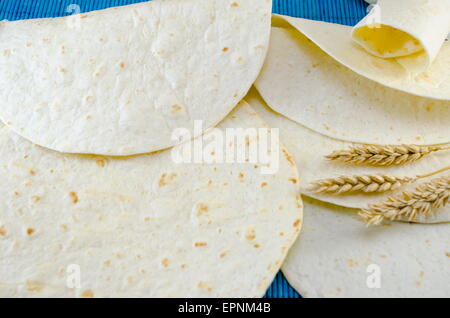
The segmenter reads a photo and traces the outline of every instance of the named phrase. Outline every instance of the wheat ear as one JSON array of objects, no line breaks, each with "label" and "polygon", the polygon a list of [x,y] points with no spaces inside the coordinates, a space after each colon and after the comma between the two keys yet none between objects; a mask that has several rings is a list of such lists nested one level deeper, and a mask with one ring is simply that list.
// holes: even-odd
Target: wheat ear
[{"label": "wheat ear", "polygon": [[338,150],[327,156],[326,158],[333,161],[339,161],[353,164],[362,165],[385,166],[401,165],[417,161],[421,159],[427,155],[437,151],[447,150],[450,149],[450,145],[432,146],[402,145],[398,146],[388,146],[366,145],[351,147],[347,150]]},{"label": "wheat ear", "polygon": [[406,218],[412,221],[419,215],[427,216],[435,210],[442,208],[449,203],[450,197],[450,176],[438,178],[419,185],[414,192],[405,192],[400,195],[391,197],[387,200],[377,204],[370,205],[368,210],[360,210],[359,215],[368,225],[380,225],[385,219],[393,221],[398,220],[402,218]]},{"label": "wheat ear", "polygon": [[406,183],[412,182],[416,180],[416,178],[404,177],[397,177],[386,175],[364,175],[362,176],[343,176],[336,178],[325,179],[316,181],[311,184],[310,191],[316,193],[339,194],[344,194],[357,192],[370,193],[378,193],[397,190]]}]

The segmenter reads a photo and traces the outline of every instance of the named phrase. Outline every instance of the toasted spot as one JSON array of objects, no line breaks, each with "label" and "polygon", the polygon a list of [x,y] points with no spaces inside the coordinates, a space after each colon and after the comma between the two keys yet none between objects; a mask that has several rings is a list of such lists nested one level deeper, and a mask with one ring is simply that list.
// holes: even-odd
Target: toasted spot
[{"label": "toasted spot", "polygon": [[262,184],[261,182],[261,187],[265,187],[269,184],[267,182],[263,182]]},{"label": "toasted spot", "polygon": [[350,267],[354,267],[358,266],[358,264],[355,260],[351,259],[347,259],[346,262],[347,262],[347,266]]},{"label": "toasted spot", "polygon": [[259,248],[262,247],[258,244],[254,244],[253,247],[255,248]]},{"label": "toasted spot", "polygon": [[222,50],[224,52],[226,52],[230,49],[228,47],[224,47]]},{"label": "toasted spot", "polygon": [[173,104],[171,107],[171,113],[174,114],[182,110],[183,108],[183,107],[177,104]]},{"label": "toasted spot", "polygon": [[92,102],[93,100],[93,96],[85,96],[84,99],[85,102]]},{"label": "toasted spot", "polygon": [[202,203],[199,203],[197,207],[197,211],[196,215],[199,216],[203,215],[204,213],[208,212],[209,208],[206,204]]},{"label": "toasted spot", "polygon": [[68,70],[62,67],[61,67],[57,70],[62,73],[66,73],[67,71]]},{"label": "toasted spot", "polygon": [[170,265],[170,260],[167,258],[165,258],[161,260],[161,265],[166,268]]},{"label": "toasted spot", "polygon": [[299,219],[297,219],[293,224],[294,227],[299,227],[301,224],[301,220]]},{"label": "toasted spot", "polygon": [[0,236],[6,236],[7,232],[4,226],[1,226],[0,229]]},{"label": "toasted spot", "polygon": [[285,235],[284,232],[280,232],[279,235],[280,236],[284,236]]},{"label": "toasted spot", "polygon": [[163,173],[160,178],[159,183],[158,183],[160,187],[163,187],[168,185],[172,183],[175,179],[177,175],[174,173],[171,174]]},{"label": "toasted spot", "polygon": [[303,206],[302,198],[301,194],[298,194],[296,197],[296,204],[297,208],[302,208]]},{"label": "toasted spot", "polygon": [[194,246],[197,247],[203,247],[207,246],[207,243],[205,242],[195,242]]},{"label": "toasted spot", "polygon": [[82,292],[81,295],[82,297],[87,298],[93,298],[94,296],[94,295],[93,291],[89,290],[86,290]]},{"label": "toasted spot", "polygon": [[237,7],[240,5],[236,2],[234,2],[229,5],[232,7]]},{"label": "toasted spot", "polygon": [[65,224],[60,224],[60,228],[61,228],[66,231],[68,230],[68,226]]},{"label": "toasted spot", "polygon": [[36,171],[32,169],[30,169],[29,172],[30,175],[35,176],[36,175]]},{"label": "toasted spot", "polygon": [[446,252],[445,254],[447,258],[448,256],[450,259],[450,252]]},{"label": "toasted spot", "polygon": [[106,165],[106,159],[98,159],[96,162],[96,163],[99,167],[104,168]]},{"label": "toasted spot", "polygon": [[223,258],[228,255],[230,251],[229,250],[225,250],[227,251],[224,251],[219,254],[219,258]]},{"label": "toasted spot", "polygon": [[289,163],[291,166],[295,166],[295,162],[292,157],[287,151],[286,149],[282,149],[282,151],[286,159]]},{"label": "toasted spot", "polygon": [[294,184],[297,184],[298,182],[299,181],[295,178],[291,178],[288,180]]},{"label": "toasted spot", "polygon": [[10,54],[10,50],[6,49],[7,50],[3,50],[3,56],[9,56]]},{"label": "toasted spot", "polygon": [[126,63],[122,62],[119,64],[120,68],[124,69],[126,65],[124,64]]},{"label": "toasted spot", "polygon": [[106,260],[102,263],[107,266],[111,265],[111,261],[110,260]]},{"label": "toasted spot", "polygon": [[180,268],[181,267],[183,269],[187,268],[187,264],[181,264]]},{"label": "toasted spot", "polygon": [[246,231],[245,238],[249,241],[251,241],[255,239],[256,237],[256,233],[255,228],[248,228]]},{"label": "toasted spot", "polygon": [[206,282],[201,281],[197,283],[197,287],[201,289],[207,289],[205,290],[210,291],[213,289],[210,286],[210,284]]},{"label": "toasted spot", "polygon": [[42,291],[43,286],[42,283],[35,281],[26,281],[26,287],[27,291],[32,292],[38,292]]},{"label": "toasted spot", "polygon": [[32,195],[31,200],[36,203],[39,202],[42,198],[39,196],[33,196]]},{"label": "toasted spot", "polygon": [[70,198],[73,204],[74,204],[78,203],[79,199],[76,192],[70,192],[69,195]]},{"label": "toasted spot", "polygon": [[33,235],[31,234],[35,233],[35,229],[31,228],[28,228],[26,231],[27,235]]},{"label": "toasted spot", "polygon": [[239,178],[242,179],[246,176],[242,173],[239,173]]}]

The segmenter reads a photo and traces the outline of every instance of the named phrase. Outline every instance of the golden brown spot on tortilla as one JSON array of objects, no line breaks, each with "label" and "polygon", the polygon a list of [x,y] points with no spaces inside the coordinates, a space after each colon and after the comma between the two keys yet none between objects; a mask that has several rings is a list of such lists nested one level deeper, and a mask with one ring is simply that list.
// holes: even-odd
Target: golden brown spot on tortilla
[{"label": "golden brown spot on tortilla", "polygon": [[32,43],[31,42],[27,42],[26,45],[27,47],[31,47],[32,45]]},{"label": "golden brown spot on tortilla", "polygon": [[36,230],[32,228],[28,228],[26,231],[27,235],[32,235],[35,231]]},{"label": "golden brown spot on tortilla", "polygon": [[115,254],[116,258],[121,259],[123,258],[123,254],[121,253],[117,253]]},{"label": "golden brown spot on tortilla", "polygon": [[14,192],[15,197],[16,196],[19,196],[20,194],[20,193],[16,191],[17,192]]},{"label": "golden brown spot on tortilla", "polygon": [[256,237],[255,229],[254,228],[250,228],[246,230],[246,233],[245,238],[249,241],[251,241],[255,239]]},{"label": "golden brown spot on tortilla", "polygon": [[102,263],[105,265],[109,266],[111,263],[111,261],[110,260],[106,260]]},{"label": "golden brown spot on tortilla", "polygon": [[416,287],[419,287],[423,284],[419,281],[415,281],[414,283]]},{"label": "golden brown spot on tortilla", "polygon": [[85,102],[92,102],[93,98],[92,96],[85,96],[84,99]]},{"label": "golden brown spot on tortilla", "polygon": [[255,46],[255,49],[263,49],[266,47],[263,45],[259,45]]},{"label": "golden brown spot on tortilla", "polygon": [[279,235],[280,236],[284,236],[284,232],[280,232]]},{"label": "golden brown spot on tortilla", "polygon": [[89,290],[86,290],[82,292],[81,295],[82,297],[87,298],[93,298],[94,296],[94,295],[93,291]]},{"label": "golden brown spot on tortilla", "polygon": [[66,73],[68,71],[66,69],[61,67],[61,68],[58,69],[58,71],[62,73]]},{"label": "golden brown spot on tortilla", "polygon": [[209,283],[200,281],[200,282],[197,283],[197,287],[201,289],[207,289],[205,290],[210,291],[213,289],[211,288]]},{"label": "golden brown spot on tortilla", "polygon": [[295,166],[295,162],[292,157],[287,151],[286,149],[282,149],[282,151],[286,159],[290,164],[291,166]]},{"label": "golden brown spot on tortilla", "polygon": [[68,230],[68,226],[65,224],[61,224],[60,226],[63,230],[67,231]]},{"label": "golden brown spot on tortilla", "polygon": [[284,206],[283,208],[283,205],[279,205],[278,208],[279,210],[283,210]]},{"label": "golden brown spot on tortilla", "polygon": [[297,219],[293,224],[293,227],[299,227],[301,224],[301,219]]},{"label": "golden brown spot on tortilla", "polygon": [[92,116],[88,115],[84,118],[87,120],[93,119],[92,118]]},{"label": "golden brown spot on tortilla", "polygon": [[233,4],[232,2],[230,6],[233,7],[237,7],[240,5],[236,2],[233,2]]},{"label": "golden brown spot on tortilla", "polygon": [[258,165],[254,165],[254,168],[257,169],[260,167]]},{"label": "golden brown spot on tortilla", "polygon": [[161,260],[161,263],[163,267],[167,268],[170,264],[170,260],[167,258],[165,258]]},{"label": "golden brown spot on tortilla", "polygon": [[430,112],[433,108],[434,105],[432,104],[428,104],[425,106],[425,110],[428,112]]},{"label": "golden brown spot on tortilla", "polygon": [[43,286],[42,285],[40,282],[34,281],[26,281],[26,285],[27,291],[34,292],[38,292],[42,291]]},{"label": "golden brown spot on tortilla", "polygon": [[162,187],[169,185],[176,177],[177,175],[174,173],[173,173],[169,175],[167,173],[163,173],[160,178],[159,182],[159,186]]},{"label": "golden brown spot on tortilla", "polygon": [[224,47],[222,50],[224,52],[226,52],[230,49],[228,47]]},{"label": "golden brown spot on tortilla", "polygon": [[225,250],[227,251],[224,251],[219,254],[219,258],[223,258],[227,255],[228,255],[230,251],[229,250]]},{"label": "golden brown spot on tortilla", "polygon": [[347,266],[350,267],[354,267],[358,266],[358,264],[355,260],[351,259],[347,259],[346,262],[347,262]]},{"label": "golden brown spot on tortilla", "polygon": [[298,182],[299,181],[295,178],[291,178],[288,180],[294,184],[297,184]]},{"label": "golden brown spot on tortilla", "polygon": [[254,244],[253,247],[255,248],[259,248],[262,247],[258,244]]},{"label": "golden brown spot on tortilla", "polygon": [[261,182],[261,187],[265,187],[269,184],[267,182],[263,182],[262,184]]},{"label": "golden brown spot on tortilla", "polygon": [[297,208],[302,208],[303,206],[302,198],[301,194],[298,194],[296,197],[296,204]]},{"label": "golden brown spot on tortilla", "polygon": [[30,175],[34,176],[35,174],[36,176],[36,171],[32,169],[29,170]]},{"label": "golden brown spot on tortilla", "polygon": [[122,62],[119,64],[120,68],[124,69],[125,68],[125,64],[126,63]]},{"label": "golden brown spot on tortilla", "polygon": [[78,202],[79,200],[77,195],[76,192],[70,192],[69,195],[73,204],[79,203]]},{"label": "golden brown spot on tortilla", "polygon": [[203,247],[207,246],[207,243],[205,242],[195,242],[194,246],[197,247]]},{"label": "golden brown spot on tortilla", "polygon": [[99,167],[104,168],[106,165],[106,159],[98,159],[96,162],[96,163]]},{"label": "golden brown spot on tortilla", "polygon": [[175,104],[171,106],[171,112],[174,114],[183,109],[183,107],[179,105]]},{"label": "golden brown spot on tortilla", "polygon": [[244,178],[244,174],[243,173],[239,173],[239,178],[242,178],[240,179]]},{"label": "golden brown spot on tortilla", "polygon": [[187,268],[187,264],[181,264],[181,266],[180,267],[184,269]]},{"label": "golden brown spot on tortilla", "polygon": [[447,258],[448,256],[450,259],[450,252],[446,252],[445,254]]},{"label": "golden brown spot on tortilla", "polygon": [[41,199],[41,197],[39,196],[32,196],[31,198],[33,202],[39,202]]},{"label": "golden brown spot on tortilla", "polygon": [[90,17],[86,14],[87,15],[81,15],[80,18],[83,19]]},{"label": "golden brown spot on tortilla", "polygon": [[10,54],[10,50],[6,49],[7,50],[3,50],[3,56],[9,56]]},{"label": "golden brown spot on tortilla", "polygon": [[6,236],[7,232],[4,226],[1,226],[0,229],[0,236]]},{"label": "golden brown spot on tortilla", "polygon": [[107,41],[103,38],[99,38],[99,41],[101,42],[105,42]]},{"label": "golden brown spot on tortilla", "polygon": [[206,204],[202,203],[200,203],[197,208],[197,212],[196,215],[199,216],[203,215],[204,213],[208,212],[209,208]]},{"label": "golden brown spot on tortilla", "polygon": [[49,43],[50,41],[51,40],[47,38],[43,38],[42,41],[45,43]]}]

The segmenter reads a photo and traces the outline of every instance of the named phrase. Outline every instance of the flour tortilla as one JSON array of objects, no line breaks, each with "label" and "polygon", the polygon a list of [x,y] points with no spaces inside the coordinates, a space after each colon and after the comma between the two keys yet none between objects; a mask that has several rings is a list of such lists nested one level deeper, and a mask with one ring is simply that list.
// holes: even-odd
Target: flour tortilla
[{"label": "flour tortilla", "polygon": [[450,102],[418,97],[382,86],[355,73],[333,59],[296,30],[291,29],[273,28],[269,53],[264,67],[255,85],[262,96],[272,109],[297,122],[313,130],[333,138],[354,142],[373,144],[411,144],[426,145],[450,142]]},{"label": "flour tortilla", "polygon": [[374,56],[358,45],[351,39],[352,31],[352,27],[318,21],[314,21],[283,16],[275,16],[273,26],[291,26],[307,37],[317,45],[326,53],[343,65],[360,75],[376,82],[381,85],[415,95],[440,100],[450,100],[450,75],[448,71],[450,67],[450,42],[445,42],[434,61],[425,72],[418,74],[407,69],[395,59],[386,59]]},{"label": "flour tortilla", "polygon": [[[118,158],[60,154],[32,144],[3,126],[0,130],[0,175],[3,181],[1,186],[0,221],[0,296],[8,297],[262,297],[299,233],[302,220],[302,203],[298,193],[297,168],[282,155],[278,172],[272,175],[264,175],[252,164],[173,164],[170,150],[150,155]],[[223,133],[226,128],[251,128],[266,127],[249,106],[244,103],[218,127]],[[71,281],[78,265],[82,279],[80,289],[67,288],[66,281]],[[257,139],[251,138],[249,144],[255,143]]]},{"label": "flour tortilla", "polygon": [[[341,195],[319,194],[311,192],[311,183],[318,180],[343,176],[384,174],[402,177],[413,177],[428,174],[445,168],[450,165],[450,151],[444,151],[433,153],[419,161],[400,166],[382,167],[359,166],[339,162],[329,161],[324,157],[336,150],[344,150],[354,146],[361,146],[361,145],[330,138],[315,132],[271,110],[254,88],[245,99],[252,107],[271,127],[279,129],[280,138],[289,150],[301,172],[300,184],[302,193],[320,200],[345,207],[362,209],[366,208],[371,204],[385,200],[392,195],[400,194],[404,191],[414,191],[418,184],[439,176],[450,174],[450,171],[404,186],[401,190],[379,194],[363,194]],[[412,222],[425,223],[431,223],[450,222],[450,207],[448,205],[435,213],[427,216],[419,216]],[[403,220],[410,222],[409,218]]]},{"label": "flour tortilla", "polygon": [[245,95],[258,75],[267,51],[270,29],[271,0],[155,0],[149,2],[97,11],[73,17],[6,22],[0,23],[0,117],[13,130],[35,143],[60,152],[111,155],[126,155],[146,153],[166,148],[178,143],[171,135],[175,128],[184,127],[192,130],[195,120],[202,120],[204,129],[214,126],[224,118]]},{"label": "flour tortilla", "polygon": [[[450,224],[426,225],[397,223],[390,226],[366,228],[360,226],[360,222],[354,218],[354,211],[325,204],[305,197],[305,221],[302,232],[284,264],[282,269],[290,284],[304,297],[450,297],[450,276],[448,270],[450,263]],[[379,268],[381,276],[381,288],[369,288],[367,282],[374,284],[373,276]]]},{"label": "flour tortilla", "polygon": [[354,27],[352,34],[354,40],[371,54],[383,58],[393,58],[410,71],[419,73],[427,70],[437,56],[450,30],[450,0],[380,0],[367,16]]}]

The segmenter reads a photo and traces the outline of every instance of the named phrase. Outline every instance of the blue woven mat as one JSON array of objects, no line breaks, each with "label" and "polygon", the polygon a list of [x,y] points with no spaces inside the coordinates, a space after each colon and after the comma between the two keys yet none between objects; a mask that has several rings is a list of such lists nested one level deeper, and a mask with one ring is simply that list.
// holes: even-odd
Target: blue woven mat
[{"label": "blue woven mat", "polygon": [[[338,23],[348,25],[354,25],[365,16],[367,6],[363,0],[273,0],[273,11],[280,14],[316,20]],[[6,19],[12,20],[70,15],[74,11],[68,10],[69,6],[73,4],[79,5],[81,12],[85,12],[115,6],[124,5],[147,1],[145,0],[0,0],[0,20]],[[267,293],[265,297],[270,298],[299,298],[300,296],[288,283],[280,271]]]}]

